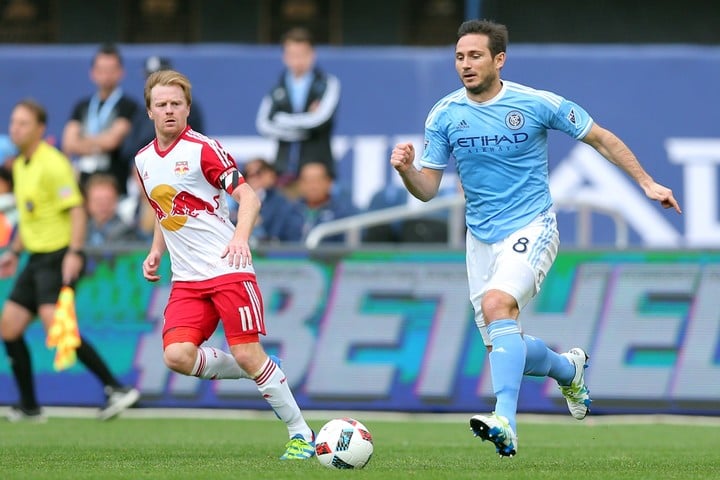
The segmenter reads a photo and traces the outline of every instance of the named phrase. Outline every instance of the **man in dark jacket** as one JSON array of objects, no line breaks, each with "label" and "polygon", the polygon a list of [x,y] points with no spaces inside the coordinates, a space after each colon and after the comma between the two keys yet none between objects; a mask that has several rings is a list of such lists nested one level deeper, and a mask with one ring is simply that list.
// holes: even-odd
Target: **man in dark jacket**
[{"label": "man in dark jacket", "polygon": [[276,158],[274,166],[279,174],[279,182],[282,187],[295,181],[301,168],[305,163],[316,162],[324,162],[333,176],[335,167],[331,149],[331,137],[334,119],[340,96],[340,82],[336,77],[323,71],[315,66],[315,51],[309,32],[301,28],[294,28],[286,33],[283,38],[283,62],[286,68],[283,72],[278,82],[262,100],[256,118],[256,126],[260,134],[278,141]]}]

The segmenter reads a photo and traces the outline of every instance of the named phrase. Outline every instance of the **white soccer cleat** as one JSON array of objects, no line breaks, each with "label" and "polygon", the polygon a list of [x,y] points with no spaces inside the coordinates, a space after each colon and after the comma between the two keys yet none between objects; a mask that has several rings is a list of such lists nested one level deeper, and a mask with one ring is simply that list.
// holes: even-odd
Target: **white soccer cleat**
[{"label": "white soccer cleat", "polygon": [[560,389],[567,402],[569,410],[573,417],[579,420],[583,420],[590,410],[591,400],[589,394],[589,390],[585,384],[584,379],[584,372],[588,365],[586,363],[589,357],[582,348],[573,348],[566,353],[560,354],[569,360],[575,367],[575,376],[569,386],[560,386]]},{"label": "white soccer cleat", "polygon": [[497,453],[501,456],[512,457],[517,453],[517,447],[518,443],[517,438],[507,419],[503,416],[499,416],[494,413],[489,416],[475,415],[470,420],[470,426],[475,436],[480,437],[483,441],[487,440],[495,445]]},{"label": "white soccer cleat", "polygon": [[11,406],[6,415],[7,421],[14,423],[22,422],[35,423],[43,423],[47,422],[47,418],[40,407],[30,409],[17,405],[15,406]]},{"label": "white soccer cleat", "polygon": [[116,388],[106,387],[107,402],[105,407],[99,412],[98,417],[101,420],[109,420],[115,417],[128,408],[134,405],[140,399],[140,392],[134,388]]}]

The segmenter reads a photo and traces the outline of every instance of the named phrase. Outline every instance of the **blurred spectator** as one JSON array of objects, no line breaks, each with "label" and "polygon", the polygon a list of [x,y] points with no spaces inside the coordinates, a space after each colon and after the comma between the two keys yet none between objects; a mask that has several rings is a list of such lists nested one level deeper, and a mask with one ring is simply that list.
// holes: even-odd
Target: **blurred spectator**
[{"label": "blurred spectator", "polygon": [[[369,227],[364,231],[363,238],[364,242],[407,243],[448,243],[448,211],[440,211],[420,217],[405,219],[386,224]],[[372,197],[367,211],[372,211],[404,205],[410,206],[412,202],[420,202],[407,194],[407,190],[400,185],[392,183],[378,190]],[[455,195],[462,192],[459,181],[453,176],[443,177],[437,196],[444,197]]]},{"label": "blurred spectator", "polygon": [[[149,242],[153,239],[154,231],[157,221],[157,213],[143,193],[134,197],[137,201],[130,215],[125,212],[119,211],[119,214],[124,221],[129,224],[131,223],[135,226],[135,231],[140,241]],[[137,188],[142,192],[142,186],[137,175],[135,175]],[[121,202],[120,209],[127,207],[128,202]],[[227,199],[231,198],[228,194]]]},{"label": "blurred spectator", "polygon": [[279,176],[279,186],[285,186],[295,180],[301,167],[308,162],[323,161],[331,175],[335,176],[335,167],[331,149],[331,137],[335,115],[340,97],[340,83],[336,76],[327,73],[315,66],[316,55],[310,32],[302,28],[293,28],[285,34],[282,41],[284,70],[278,82],[262,100],[256,118],[256,127],[261,135],[278,141],[277,152],[274,164]]},{"label": "blurred spectator", "polygon": [[98,172],[111,174],[116,178],[121,195],[126,195],[130,166],[128,160],[120,156],[120,146],[131,129],[131,121],[138,107],[136,102],[124,94],[120,84],[124,75],[123,59],[116,46],[108,44],[100,47],[93,59],[90,72],[90,78],[97,88],[96,93],[79,101],[74,108],[70,119],[65,126],[62,137],[62,150],[69,156],[75,157],[75,168],[80,172],[80,184],[82,189],[90,175]]},{"label": "blurred spectator", "polygon": [[[346,217],[359,213],[357,208],[353,204],[350,197],[333,188],[334,180],[325,163],[317,162],[305,163],[301,169],[297,184],[299,196],[298,201],[304,217],[303,234],[303,240],[312,229],[319,224]],[[336,235],[325,239],[326,241],[335,242],[344,241],[344,235]]]},{"label": "blurred spectator", "polygon": [[112,175],[99,173],[89,176],[86,185],[86,207],[88,214],[87,236],[86,245],[90,247],[99,247],[110,243],[127,242],[139,240],[134,228],[123,221],[118,214],[119,191],[116,179]]},{"label": "blurred spectator", "polygon": [[[134,158],[137,152],[143,147],[153,141],[155,137],[154,124],[149,118],[146,105],[138,108],[135,114],[132,118],[132,126],[130,132],[125,139],[121,148],[121,154],[130,164],[134,164]],[[143,85],[148,76],[156,71],[173,69],[172,63],[169,58],[154,55],[147,58],[144,63],[144,72]],[[192,129],[198,132],[205,133],[205,128],[202,111],[195,98],[193,97],[188,123]]]},{"label": "blurred spectator", "polygon": [[11,170],[11,164],[13,159],[17,156],[18,152],[16,147],[12,142],[9,136],[5,134],[0,134],[0,165],[5,167]]},{"label": "blurred spectator", "polygon": [[260,241],[296,242],[301,240],[304,222],[303,215],[298,205],[294,203],[277,187],[277,174],[272,165],[262,158],[254,158],[245,163],[242,174],[246,181],[256,192],[262,203],[259,214],[258,222],[254,228],[252,237]]},{"label": "blurred spectator", "polygon": [[[408,204],[408,193],[406,189],[394,184],[390,184],[380,188],[372,197],[369,205],[367,211],[374,211]],[[363,236],[364,241],[369,242],[394,243],[402,241],[402,221],[397,221],[391,223],[373,226],[365,229]]]},{"label": "blurred spectator", "polygon": [[18,213],[16,209],[13,191],[13,186],[12,173],[10,169],[0,165],[0,248],[4,248],[8,247],[15,231],[18,218]]}]

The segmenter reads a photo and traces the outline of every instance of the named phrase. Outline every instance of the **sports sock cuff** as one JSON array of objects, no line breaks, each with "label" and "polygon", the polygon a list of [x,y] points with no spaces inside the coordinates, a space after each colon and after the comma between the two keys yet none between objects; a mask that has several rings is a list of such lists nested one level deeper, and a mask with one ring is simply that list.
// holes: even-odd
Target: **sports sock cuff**
[{"label": "sports sock cuff", "polygon": [[278,368],[276,364],[268,357],[265,362],[261,368],[253,377],[255,381],[258,386],[263,386],[272,376]]},{"label": "sports sock cuff", "polygon": [[511,319],[501,320],[494,321],[489,323],[487,327],[488,334],[491,341],[499,337],[516,334],[520,334],[520,330],[516,321]]},{"label": "sports sock cuff", "polygon": [[200,377],[206,365],[206,358],[205,353],[202,348],[198,348],[197,351],[196,360],[192,370],[191,375],[196,377]]}]

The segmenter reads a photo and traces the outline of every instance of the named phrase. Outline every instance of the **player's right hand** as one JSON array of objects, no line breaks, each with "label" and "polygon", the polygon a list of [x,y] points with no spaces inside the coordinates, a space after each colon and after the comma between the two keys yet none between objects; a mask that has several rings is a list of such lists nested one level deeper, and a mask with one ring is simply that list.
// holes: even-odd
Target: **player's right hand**
[{"label": "player's right hand", "polygon": [[6,278],[12,276],[15,272],[18,264],[18,260],[17,256],[8,250],[3,253],[0,257],[0,278]]},{"label": "player's right hand", "polygon": [[144,278],[150,282],[154,282],[158,281],[161,277],[157,274],[160,262],[160,255],[153,252],[148,254],[148,255],[142,265],[143,273]]},{"label": "player's right hand", "polygon": [[413,166],[415,155],[414,146],[410,143],[400,143],[393,148],[390,159],[391,164],[399,173],[403,173]]}]

